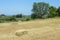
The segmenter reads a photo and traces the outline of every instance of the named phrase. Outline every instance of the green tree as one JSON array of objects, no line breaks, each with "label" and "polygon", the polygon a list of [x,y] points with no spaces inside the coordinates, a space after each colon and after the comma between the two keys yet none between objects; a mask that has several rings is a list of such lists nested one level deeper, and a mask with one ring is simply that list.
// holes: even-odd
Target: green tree
[{"label": "green tree", "polygon": [[15,21],[17,20],[13,17],[11,17],[10,16],[9,21]]},{"label": "green tree", "polygon": [[33,14],[31,16],[34,18],[35,15],[35,18],[43,18],[47,17],[47,16],[49,13],[49,4],[42,2],[37,3],[35,2],[33,6],[33,10],[32,8]]},{"label": "green tree", "polygon": [[57,12],[58,16],[60,16],[60,7],[58,7]]},{"label": "green tree", "polygon": [[16,18],[22,18],[23,17],[22,14],[18,14],[17,13]]},{"label": "green tree", "polygon": [[37,15],[33,13],[32,15],[31,13],[31,18],[33,19],[37,18]]},{"label": "green tree", "polygon": [[49,16],[47,17],[53,17],[57,16],[56,9],[54,6],[50,6],[49,9],[50,13],[49,11]]}]

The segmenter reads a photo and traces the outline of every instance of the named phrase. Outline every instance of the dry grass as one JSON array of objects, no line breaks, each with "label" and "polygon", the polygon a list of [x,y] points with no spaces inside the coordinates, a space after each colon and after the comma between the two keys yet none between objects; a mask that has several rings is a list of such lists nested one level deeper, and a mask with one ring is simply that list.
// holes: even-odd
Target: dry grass
[{"label": "dry grass", "polygon": [[[12,23],[14,22],[10,23],[0,23],[0,40],[60,40],[60,18],[50,18],[48,19],[43,19],[45,20],[41,19],[35,20],[34,21],[22,22],[18,22]],[[16,36],[15,33],[16,30],[21,30],[24,29],[28,30],[28,34],[24,35],[23,35],[20,37]]]},{"label": "dry grass", "polygon": [[21,36],[28,33],[28,31],[24,29],[20,30],[17,30],[15,33],[15,35],[20,37]]}]

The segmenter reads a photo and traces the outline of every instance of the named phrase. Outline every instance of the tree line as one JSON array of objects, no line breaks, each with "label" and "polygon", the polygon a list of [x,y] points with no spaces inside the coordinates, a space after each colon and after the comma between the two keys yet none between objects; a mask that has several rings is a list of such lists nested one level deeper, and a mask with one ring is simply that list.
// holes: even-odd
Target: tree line
[{"label": "tree line", "polygon": [[11,22],[11,21],[15,22],[21,20],[22,21],[26,21],[34,19],[40,19],[51,18],[56,17],[60,17],[60,7],[57,8],[53,6],[51,6],[47,3],[43,2],[34,2],[31,15],[25,16],[27,15],[19,14],[9,16],[4,14],[0,14],[0,23],[5,22]]},{"label": "tree line", "polygon": [[57,8],[53,6],[51,6],[47,3],[43,2],[40,2],[36,3],[36,1],[33,5],[32,13],[33,12],[31,15],[31,18],[35,19],[38,18],[48,18],[57,17],[58,16],[59,18],[60,14],[60,7]]}]

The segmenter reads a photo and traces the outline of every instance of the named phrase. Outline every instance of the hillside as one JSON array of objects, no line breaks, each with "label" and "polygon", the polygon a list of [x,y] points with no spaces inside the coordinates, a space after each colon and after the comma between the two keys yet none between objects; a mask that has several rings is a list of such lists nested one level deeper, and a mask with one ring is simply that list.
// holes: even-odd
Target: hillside
[{"label": "hillside", "polygon": [[[60,18],[50,18],[48,19],[41,19],[35,20],[24,22],[18,22],[4,23],[0,23],[0,40],[60,40],[59,36],[60,37],[59,33],[60,35]],[[16,31],[21,30],[23,29],[27,30],[27,33],[21,36],[16,36],[15,33]]]}]

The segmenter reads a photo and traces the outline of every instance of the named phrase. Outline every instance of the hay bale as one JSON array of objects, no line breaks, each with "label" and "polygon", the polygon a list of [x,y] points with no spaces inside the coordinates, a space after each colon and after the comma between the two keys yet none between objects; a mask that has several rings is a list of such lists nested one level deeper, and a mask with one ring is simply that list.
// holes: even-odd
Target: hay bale
[{"label": "hay bale", "polygon": [[15,33],[16,36],[20,36],[24,35],[28,33],[28,31],[24,29],[20,30],[17,30]]}]

